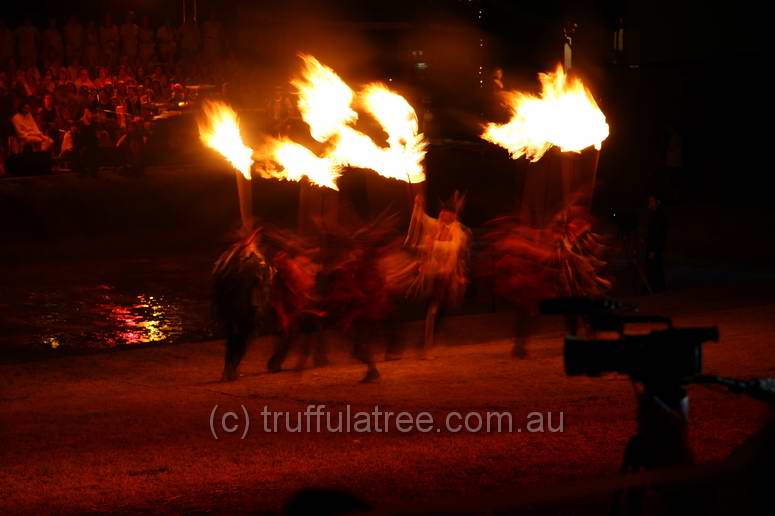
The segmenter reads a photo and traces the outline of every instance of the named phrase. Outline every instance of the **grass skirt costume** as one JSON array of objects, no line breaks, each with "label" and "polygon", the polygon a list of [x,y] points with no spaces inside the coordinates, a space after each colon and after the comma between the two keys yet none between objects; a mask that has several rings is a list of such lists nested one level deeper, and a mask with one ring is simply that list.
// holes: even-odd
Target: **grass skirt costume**
[{"label": "grass skirt costume", "polygon": [[531,313],[535,311],[539,302],[544,299],[563,296],[601,296],[611,287],[611,283],[605,276],[603,271],[606,264],[603,258],[606,248],[601,237],[592,230],[592,218],[585,209],[577,206],[572,206],[555,215],[546,227],[538,228],[527,226],[514,217],[499,218],[490,223],[484,237],[486,245],[481,270],[482,274],[491,278],[498,296]]},{"label": "grass skirt costume", "polygon": [[277,231],[256,229],[251,235],[236,242],[219,257],[213,268],[213,303],[216,316],[226,334],[226,348],[223,380],[237,380],[239,365],[246,351],[249,338],[257,330],[286,337],[293,333],[305,316],[321,317],[315,287],[318,267],[312,262],[300,240],[289,234]]}]

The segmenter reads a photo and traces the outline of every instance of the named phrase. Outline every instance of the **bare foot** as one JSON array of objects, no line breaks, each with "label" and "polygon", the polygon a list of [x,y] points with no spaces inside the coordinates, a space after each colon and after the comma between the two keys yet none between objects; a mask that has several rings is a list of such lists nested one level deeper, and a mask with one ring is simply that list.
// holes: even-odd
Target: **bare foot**
[{"label": "bare foot", "polygon": [[376,368],[372,369],[369,369],[364,377],[361,381],[361,383],[373,383],[380,379],[380,374]]}]

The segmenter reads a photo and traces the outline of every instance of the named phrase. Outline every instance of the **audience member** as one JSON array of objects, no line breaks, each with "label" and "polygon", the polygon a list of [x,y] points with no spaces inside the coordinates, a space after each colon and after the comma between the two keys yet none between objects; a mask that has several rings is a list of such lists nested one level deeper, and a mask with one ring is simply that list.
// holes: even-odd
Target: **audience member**
[{"label": "audience member", "polygon": [[32,150],[39,151],[46,151],[54,144],[53,140],[43,133],[39,128],[32,113],[32,99],[28,99],[27,101],[23,102],[19,110],[11,119],[17,137],[22,147],[32,146]]},{"label": "audience member", "polygon": [[189,19],[176,32],[167,20],[155,29],[148,16],[143,16],[140,27],[135,22],[135,14],[130,11],[119,28],[107,12],[99,25],[93,19],[84,24],[75,16],[70,16],[63,26],[54,18],[48,19],[45,30],[40,31],[28,17],[15,31],[5,20],[0,20],[0,163],[0,173],[9,154],[24,148],[47,152],[82,168],[88,174],[94,174],[102,161],[129,160],[126,164],[135,167],[141,162],[142,149],[151,131],[150,121],[162,110],[182,110],[189,102],[187,83],[219,83],[215,74],[227,67],[221,60],[221,24],[212,14],[201,28],[194,19]]}]

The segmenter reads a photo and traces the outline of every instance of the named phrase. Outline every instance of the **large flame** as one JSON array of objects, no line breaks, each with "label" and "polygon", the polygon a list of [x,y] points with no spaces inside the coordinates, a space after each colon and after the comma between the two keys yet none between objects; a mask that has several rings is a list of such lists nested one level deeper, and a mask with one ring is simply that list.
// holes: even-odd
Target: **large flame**
[{"label": "large flame", "polygon": [[253,150],[244,144],[240,132],[238,117],[231,107],[221,102],[208,102],[203,106],[205,121],[199,124],[200,137],[204,144],[220,153],[247,180],[251,180],[251,169],[253,162]]},{"label": "large flame", "polygon": [[[317,141],[329,144],[320,157],[302,146],[287,140],[276,140],[271,146],[269,158],[283,167],[289,178],[305,175],[314,183],[333,188],[342,168],[348,166],[373,170],[384,177],[413,182],[422,182],[425,178],[422,162],[425,154],[426,140],[418,131],[418,123],[415,111],[405,99],[381,84],[369,84],[357,97],[349,86],[331,69],[310,55],[301,55],[304,65],[301,78],[292,81],[299,94],[298,106],[303,119],[309,127],[311,136]],[[387,135],[387,147],[378,146],[370,137],[352,127],[358,118],[358,113],[352,109],[354,102],[375,118]],[[272,177],[277,177],[277,171],[267,171]]]},{"label": "large flame", "polygon": [[405,98],[391,91],[385,86],[377,82],[366,87],[361,95],[361,102],[369,113],[378,121],[388,136],[387,142],[389,147],[385,151],[381,166],[379,161],[375,160],[369,167],[386,177],[402,180],[406,178],[411,182],[422,182],[425,178],[422,162],[425,155],[426,142],[423,135],[418,132],[418,121],[415,111]]},{"label": "large flame", "polygon": [[524,156],[531,161],[536,162],[553,146],[557,147],[563,152],[579,152],[591,146],[599,150],[602,143],[609,135],[609,128],[604,115],[597,105],[592,95],[578,78],[569,79],[560,64],[554,73],[538,74],[543,89],[539,96],[514,91],[505,93],[506,102],[512,113],[511,119],[505,124],[487,123],[482,138],[507,149],[514,160]]},{"label": "large flame", "polygon": [[340,174],[340,167],[329,158],[316,156],[313,152],[301,145],[286,139],[271,142],[272,152],[271,160],[283,167],[280,171],[270,168],[259,170],[262,176],[298,181],[305,176],[314,184],[337,190],[336,180]]},{"label": "large flame", "polygon": [[311,135],[319,142],[323,142],[334,136],[346,125],[357,120],[358,114],[350,108],[354,96],[353,92],[347,84],[331,69],[323,65],[313,57],[308,55],[301,55],[304,65],[302,78],[294,80],[290,83],[297,89],[299,96],[298,106],[303,119],[309,126]]}]

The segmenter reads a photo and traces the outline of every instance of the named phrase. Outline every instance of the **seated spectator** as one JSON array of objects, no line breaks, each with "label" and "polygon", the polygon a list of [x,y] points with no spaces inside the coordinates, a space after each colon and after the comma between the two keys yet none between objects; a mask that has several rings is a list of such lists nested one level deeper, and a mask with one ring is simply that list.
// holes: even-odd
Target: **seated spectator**
[{"label": "seated spectator", "polygon": [[113,89],[111,84],[108,84],[103,88],[97,91],[97,109],[112,114],[114,118],[115,107],[113,103]]},{"label": "seated spectator", "polygon": [[15,78],[13,85],[13,89],[15,94],[23,98],[27,98],[32,96],[35,93],[32,88],[29,84],[24,70],[17,70]]},{"label": "seated spectator", "polygon": [[68,130],[64,133],[61,145],[61,149],[58,157],[61,159],[70,159],[72,158],[75,147],[74,143],[75,139],[75,135],[77,132],[77,127],[75,123],[70,121]]},{"label": "seated spectator", "polygon": [[154,100],[154,92],[152,88],[146,87],[142,87],[142,94],[140,97],[140,102],[142,106],[153,104]]},{"label": "seated spectator", "polygon": [[46,93],[43,98],[43,105],[39,107],[37,112],[38,116],[38,124],[42,132],[51,136],[52,131],[58,130],[57,117],[57,113],[54,104],[54,99],[52,93]]},{"label": "seated spectator", "polygon": [[41,80],[41,76],[39,71],[38,71],[37,67],[31,67],[27,69],[26,76],[26,81],[28,86],[32,92],[33,97],[38,94],[39,84]]},{"label": "seated spectator", "polygon": [[160,82],[156,80],[152,81],[153,96],[156,102],[166,102],[168,99],[168,95],[165,95],[165,91],[162,86]]},{"label": "seated spectator", "polygon": [[122,63],[119,67],[119,73],[117,79],[120,82],[126,83],[130,80],[134,80],[134,78],[126,63]]},{"label": "seated spectator", "polygon": [[89,94],[90,90],[88,86],[81,86],[78,90],[77,100],[79,109],[83,109],[88,107],[89,99]]},{"label": "seated spectator", "polygon": [[90,77],[88,69],[82,68],[79,73],[79,77],[76,81],[76,86],[80,88],[85,86],[90,89],[93,89],[95,86]]},{"label": "seated spectator", "polygon": [[178,83],[172,84],[171,91],[170,102],[173,104],[173,108],[177,108],[182,107],[187,101],[187,97],[185,89],[182,84]]},{"label": "seated spectator", "polygon": [[54,144],[53,140],[42,132],[39,128],[32,114],[31,100],[29,100],[23,103],[19,111],[12,117],[11,121],[14,127],[17,136],[23,146],[31,146],[33,150],[46,151]]},{"label": "seated spectator", "polygon": [[128,95],[127,92],[127,87],[126,83],[122,81],[118,81],[115,87],[114,92],[114,102],[116,105],[124,103]]},{"label": "seated spectator", "polygon": [[168,21],[155,31],[148,17],[143,15],[141,27],[136,26],[132,13],[119,28],[107,13],[102,23],[89,22],[85,28],[73,15],[64,26],[51,17],[42,27],[36,27],[28,20],[16,31],[0,20],[0,95],[5,114],[0,121],[5,137],[0,137],[0,171],[7,153],[19,151],[18,143],[34,149],[53,149],[57,155],[66,155],[74,149],[73,164],[84,163],[91,173],[95,163],[110,155],[137,156],[136,152],[118,152],[112,142],[105,153],[81,152],[92,145],[78,143],[92,141],[91,132],[107,135],[103,143],[124,137],[122,148],[135,148],[137,141],[147,139],[150,130],[146,125],[166,103],[174,104],[173,109],[184,109],[196,95],[190,97],[186,85],[191,82],[219,83],[221,71],[222,29],[213,15],[202,28],[191,19],[177,32]]},{"label": "seated spectator", "polygon": [[81,66],[77,62],[73,61],[66,67],[68,82],[75,82],[78,80],[81,68]]},{"label": "seated spectator", "polygon": [[123,103],[116,104],[115,108],[116,120],[117,127],[121,129],[125,129],[127,124],[127,111],[126,104],[122,102]]},{"label": "seated spectator", "polygon": [[142,82],[137,85],[141,86],[143,91],[149,89],[153,89],[153,80],[151,76],[150,75],[146,75],[142,81]]},{"label": "seated spectator", "polygon": [[149,88],[145,88],[143,94],[140,98],[141,108],[141,115],[143,119],[148,120],[154,117],[158,112],[158,110],[154,98],[153,90]]},{"label": "seated spectator", "polygon": [[156,66],[153,71],[151,75],[152,80],[155,80],[160,82],[160,84],[163,80],[166,81],[166,77],[161,66]]},{"label": "seated spectator", "polygon": [[110,75],[109,71],[107,67],[99,67],[98,75],[94,82],[95,83],[95,87],[99,88],[103,88],[108,85],[112,84],[113,80]]},{"label": "seated spectator", "polygon": [[46,71],[40,82],[38,87],[39,93],[44,94],[53,94],[56,86],[53,69],[49,67]]},{"label": "seated spectator", "polygon": [[141,105],[140,98],[137,91],[137,86],[132,85],[127,88],[127,97],[125,102],[127,109],[127,113],[134,116],[137,116],[141,114]]},{"label": "seated spectator", "polygon": [[57,71],[57,84],[60,85],[68,84],[69,80],[68,72],[66,67],[60,67]]},{"label": "seated spectator", "polygon": [[99,109],[99,104],[97,94],[97,89],[89,89],[86,93],[86,100],[85,104],[88,109],[95,111]]}]

